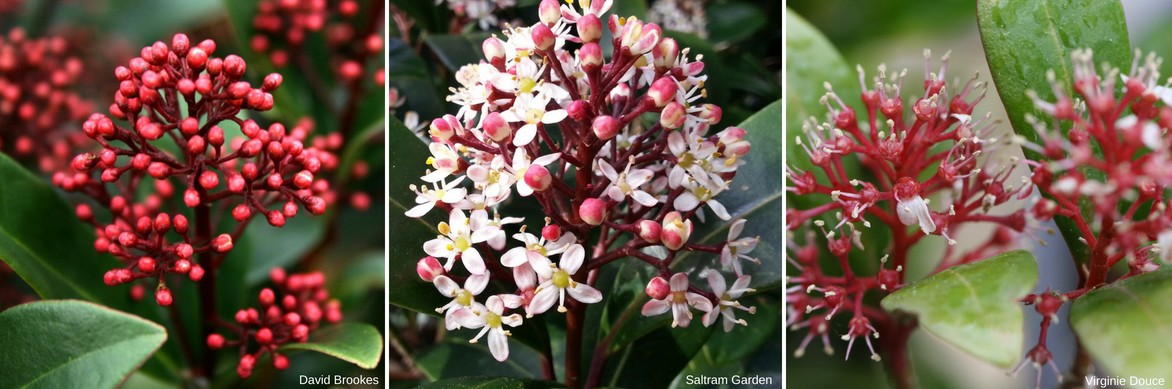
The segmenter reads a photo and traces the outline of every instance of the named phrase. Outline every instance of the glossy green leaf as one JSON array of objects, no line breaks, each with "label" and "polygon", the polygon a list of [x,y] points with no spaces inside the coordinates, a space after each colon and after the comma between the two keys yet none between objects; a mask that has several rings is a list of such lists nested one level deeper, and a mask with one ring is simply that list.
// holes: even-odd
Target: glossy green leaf
[{"label": "glossy green leaf", "polygon": [[1132,277],[1094,290],[1075,300],[1070,311],[1071,324],[1080,339],[1097,363],[1102,365],[1106,372],[1116,376],[1154,378],[1164,378],[1166,383],[1172,378],[1169,374],[1169,368],[1172,364],[1172,351],[1165,340],[1172,339],[1172,270],[1162,269],[1157,271]]},{"label": "glossy green leaf", "polygon": [[298,261],[324,238],[325,226],[323,218],[302,210],[296,217],[288,219],[285,225],[280,228],[273,227],[262,220],[254,221],[245,231],[241,239],[249,242],[250,246],[248,251],[250,263],[247,269],[246,283],[252,286],[267,280],[271,269],[278,267],[288,268]]},{"label": "glossy green leaf", "polygon": [[766,16],[757,5],[744,2],[731,1],[726,3],[713,4],[707,8],[708,23],[707,28],[711,41],[719,43],[733,43],[741,41],[751,36],[767,24]]},{"label": "glossy green leaf", "polygon": [[479,62],[484,56],[481,50],[481,44],[484,37],[475,39],[471,36],[463,35],[428,35],[424,40],[427,46],[436,54],[447,69],[454,71],[465,65]]},{"label": "glossy green leaf", "polygon": [[536,355],[532,350],[515,347],[515,342],[510,342],[510,351],[509,358],[502,362],[495,361],[487,346],[487,338],[483,338],[476,344],[469,343],[467,338],[462,335],[476,335],[461,333],[424,351],[415,358],[418,367],[429,378],[435,380],[445,378],[491,376],[498,377],[535,378],[535,374],[541,374]]},{"label": "glossy green leaf", "polygon": [[337,358],[354,364],[364,369],[372,369],[377,367],[383,351],[383,339],[378,330],[374,326],[363,323],[343,323],[327,327],[321,328],[311,333],[309,341],[305,343],[290,343],[281,347],[285,350],[311,350]]},{"label": "glossy green leaf", "polygon": [[415,193],[408,189],[410,185],[419,185],[423,183],[419,178],[423,176],[427,166],[425,162],[430,153],[424,143],[416,137],[395,118],[391,117],[389,131],[391,148],[389,152],[389,220],[390,236],[395,237],[389,241],[389,272],[387,281],[390,303],[420,312],[434,314],[434,309],[447,303],[433,285],[419,279],[415,270],[416,262],[426,255],[422,249],[423,242],[433,238],[439,233],[435,228],[437,221],[431,222],[436,217],[434,212],[418,220],[405,216],[405,212],[415,206]]},{"label": "glossy green leaf", "polygon": [[116,309],[125,310],[130,304],[123,292],[107,286],[102,282],[102,276],[106,271],[119,265],[111,256],[98,254],[93,248],[93,232],[78,221],[71,210],[46,183],[26,170],[6,155],[0,154],[0,194],[0,257],[44,299],[77,298],[101,302]]},{"label": "glossy green leaf", "polygon": [[787,108],[785,122],[789,135],[785,141],[789,159],[785,162],[806,170],[813,168],[806,155],[798,145],[794,143],[794,138],[801,133],[803,122],[812,117],[820,121],[826,121],[827,108],[819,102],[826,92],[823,84],[828,83],[834,86],[835,92],[849,104],[853,103],[860,96],[859,85],[851,68],[826,37],[802,17],[787,8],[785,12],[786,38],[785,46],[786,56],[786,77],[785,92]]},{"label": "glossy green leaf", "polygon": [[1003,368],[1007,368],[1020,358],[1024,336],[1024,314],[1019,299],[1030,292],[1037,279],[1037,268],[1033,255],[1023,250],[1015,250],[973,263],[953,267],[899,289],[882,300],[881,306],[888,311],[901,311],[916,315],[922,328],[948,343]]},{"label": "glossy green leaf", "polygon": [[531,389],[564,388],[565,386],[559,383],[554,382],[525,379],[502,377],[483,378],[481,377],[462,377],[460,378],[447,379],[419,386],[420,389]]},{"label": "glossy green leaf", "polygon": [[51,300],[20,305],[0,313],[0,362],[0,387],[60,388],[75,387],[112,388],[123,382],[157,350],[167,338],[164,328],[142,318],[83,301],[71,300]]},{"label": "glossy green leaf", "polygon": [[[997,91],[1016,133],[1037,142],[1039,136],[1026,120],[1027,113],[1042,117],[1025,91],[1032,90],[1044,101],[1054,101],[1054,96],[1046,75],[1051,69],[1067,95],[1072,95],[1073,75],[1070,52],[1079,49],[1092,49],[1096,63],[1107,63],[1126,69],[1132,60],[1127,29],[1121,4],[1117,0],[1094,1],[1054,0],[1024,1],[998,0],[979,0],[977,6],[978,23],[986,56]],[[1089,258],[1089,249],[1078,241],[1081,234],[1075,225],[1065,217],[1055,220],[1075,258]],[[1038,154],[1028,149],[1023,149],[1028,157],[1036,158]],[[1090,202],[1080,201],[1086,214]]]}]

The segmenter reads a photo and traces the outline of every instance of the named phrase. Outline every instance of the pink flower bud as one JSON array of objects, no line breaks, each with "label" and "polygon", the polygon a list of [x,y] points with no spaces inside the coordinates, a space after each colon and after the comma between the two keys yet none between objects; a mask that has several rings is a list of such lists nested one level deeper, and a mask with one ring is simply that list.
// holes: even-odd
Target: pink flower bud
[{"label": "pink flower bud", "polygon": [[706,120],[709,125],[714,125],[720,121],[722,116],[722,109],[718,106],[714,104],[705,104],[701,106],[701,110],[698,116],[700,118]]},{"label": "pink flower bud", "polygon": [[561,19],[561,13],[560,6],[557,0],[542,0],[539,5],[539,17],[542,23],[546,25],[552,25]]},{"label": "pink flower bud", "polygon": [[595,14],[586,14],[577,20],[577,27],[580,39],[584,42],[597,42],[602,35],[602,31],[601,20]]},{"label": "pink flower bud", "polygon": [[167,288],[160,286],[160,288],[156,290],[156,299],[157,303],[161,306],[169,306],[172,304],[173,300],[172,296],[170,292]]},{"label": "pink flower bud", "polygon": [[588,71],[588,72],[598,68],[603,62],[603,56],[601,48],[597,43],[592,42],[584,44],[580,49],[578,53],[580,62],[584,70]]},{"label": "pink flower bud", "polygon": [[190,188],[185,191],[183,199],[185,203],[188,207],[193,208],[199,205],[201,200],[199,195],[197,191]]},{"label": "pink flower bud", "polygon": [[193,265],[188,274],[190,281],[197,282],[201,280],[205,273],[204,269],[200,265],[196,264],[197,265]]},{"label": "pink flower bud", "polygon": [[674,66],[679,53],[679,45],[673,38],[663,38],[653,50],[654,64],[657,68],[669,68]]},{"label": "pink flower bud", "polygon": [[661,233],[661,239],[663,244],[670,250],[678,250],[684,246],[687,242],[693,229],[692,220],[684,220],[678,212],[673,211],[667,214],[663,222]]},{"label": "pink flower bud", "polygon": [[273,210],[266,213],[266,218],[269,224],[276,227],[283,227],[285,223],[285,217],[279,210]]},{"label": "pink flower bud", "polygon": [[671,291],[669,283],[661,277],[655,277],[650,280],[645,289],[646,294],[653,299],[660,300],[666,298]]},{"label": "pink flower bud", "polygon": [[542,237],[548,241],[555,241],[559,239],[562,235],[561,228],[555,224],[551,224],[546,226],[542,230]]},{"label": "pink flower bud", "polygon": [[638,230],[638,234],[641,238],[650,243],[657,243],[660,241],[661,233],[661,225],[653,220],[642,220],[637,223]]},{"label": "pink flower bud", "polygon": [[654,81],[647,93],[647,97],[653,101],[656,107],[663,107],[670,101],[674,100],[678,87],[677,82],[669,76],[665,76]]},{"label": "pink flower bud", "polygon": [[591,128],[594,134],[601,140],[608,140],[614,137],[619,132],[619,125],[618,120],[611,116],[607,115],[595,117],[592,123]]},{"label": "pink flower bud", "polygon": [[431,123],[430,130],[430,134],[442,140],[446,140],[450,138],[454,135],[454,131],[450,124],[441,118],[436,118]]},{"label": "pink flower bud", "polygon": [[233,218],[239,222],[246,220],[251,216],[251,210],[249,206],[245,204],[240,204],[233,208],[232,214]]},{"label": "pink flower bud", "polygon": [[233,248],[233,242],[231,236],[227,234],[221,234],[213,239],[212,246],[215,251],[223,253],[229,251]]},{"label": "pink flower bud", "polygon": [[495,65],[499,62],[502,67],[505,59],[505,53],[503,44],[495,35],[484,40],[482,44],[482,50],[489,62]]},{"label": "pink flower bud", "polygon": [[579,217],[588,224],[594,226],[601,225],[606,216],[606,203],[603,201],[596,198],[586,198],[579,208]]},{"label": "pink flower bud", "polygon": [[276,73],[271,73],[265,77],[262,85],[262,89],[267,92],[270,92],[276,89],[282,84],[283,78],[280,74]]},{"label": "pink flower bud", "polygon": [[553,47],[553,46],[556,41],[556,37],[550,28],[543,24],[539,24],[532,27],[531,33],[531,37],[536,47],[541,50],[548,50]]},{"label": "pink flower bud", "polygon": [[567,108],[567,113],[570,118],[577,121],[584,121],[589,113],[590,109],[590,104],[584,100],[573,100]]},{"label": "pink flower bud", "polygon": [[436,258],[429,256],[419,260],[416,267],[417,273],[421,279],[427,282],[432,282],[436,276],[444,274],[445,270]]},{"label": "pink flower bud", "polygon": [[219,176],[213,171],[208,170],[202,173],[199,178],[199,182],[202,187],[206,189],[212,189],[218,186],[219,182]]},{"label": "pink flower bud", "polygon": [[139,258],[137,262],[137,266],[140,271],[144,273],[153,273],[156,269],[156,263],[154,259],[150,257],[145,256]]},{"label": "pink flower bud", "polygon": [[659,122],[662,127],[669,129],[677,129],[683,126],[687,117],[686,108],[681,104],[675,101],[672,101],[666,105],[661,113]]},{"label": "pink flower bud", "polygon": [[191,262],[185,259],[180,259],[175,261],[172,267],[173,271],[179,274],[187,274],[191,270],[192,266]]},{"label": "pink flower bud", "polygon": [[512,127],[503,119],[499,113],[495,112],[490,112],[483,120],[482,125],[486,135],[495,141],[499,142],[508,138],[512,133]]},{"label": "pink flower bud", "polygon": [[175,250],[176,254],[181,258],[191,258],[194,253],[194,251],[191,245],[186,243],[180,243],[175,246]]},{"label": "pink flower bud", "polygon": [[313,178],[313,174],[306,170],[302,170],[296,174],[293,181],[295,186],[299,188],[304,189],[308,188],[312,184]]},{"label": "pink flower bud", "polygon": [[218,334],[210,334],[207,339],[207,344],[210,349],[217,350],[222,348],[225,340],[223,336]]},{"label": "pink flower bud", "polygon": [[548,170],[543,166],[534,164],[529,167],[524,176],[525,183],[536,191],[541,192],[548,189],[552,182],[552,177]]},{"label": "pink flower bud", "polygon": [[82,172],[87,172],[93,168],[98,162],[98,157],[91,153],[82,153],[84,154],[79,154],[71,161],[71,166],[75,171]]}]

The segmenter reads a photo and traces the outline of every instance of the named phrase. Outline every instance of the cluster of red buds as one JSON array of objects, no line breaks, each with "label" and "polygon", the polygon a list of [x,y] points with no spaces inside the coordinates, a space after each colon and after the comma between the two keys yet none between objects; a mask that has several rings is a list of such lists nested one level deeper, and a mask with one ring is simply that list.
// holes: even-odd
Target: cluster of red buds
[{"label": "cluster of red buds", "polygon": [[[756,311],[736,301],[749,289],[750,277],[741,262],[760,262],[749,255],[759,238],[740,236],[746,220],[732,221],[726,241],[710,244],[692,243],[693,219],[703,222],[705,213],[724,220],[733,218],[716,197],[728,189],[750,148],[745,130],[734,127],[709,134],[722,115],[719,107],[697,101],[705,96],[703,64],[673,39],[665,38],[657,25],[614,15],[602,22],[611,1],[581,2],[583,9],[546,0],[539,4],[540,23],[504,31],[505,39],[491,37],[482,42],[487,61],[462,67],[455,75],[460,84],[447,99],[461,106],[458,113],[431,121],[429,171],[421,178],[427,186],[412,186],[418,204],[405,214],[419,218],[436,208],[448,217],[436,227],[439,236],[422,244],[427,256],[417,263],[418,274],[452,302],[436,310],[444,314],[447,328],[475,328],[487,335],[494,358],[503,361],[508,357],[506,326],[522,325],[521,309],[527,317],[554,311],[569,314],[572,321],[586,305],[603,300],[588,273],[622,258],[644,263],[657,271],[646,290],[652,299],[641,311],[647,317],[672,312],[673,326],[688,326],[696,309],[707,327],[723,317],[726,331],[747,322],[734,316],[737,310]],[[510,243],[506,229],[525,220],[500,216],[498,205],[515,195],[540,205],[547,217],[535,236],[522,224]],[[711,289],[689,284],[689,275],[670,268],[681,252],[709,252],[720,263],[695,269]],[[510,293],[488,296],[483,304],[476,299],[491,279],[507,286]],[[604,60],[601,44],[611,44],[614,58]],[[608,26],[613,37],[609,43],[599,41]],[[461,262],[466,273],[455,274],[454,263]],[[720,269],[733,273],[734,282],[727,282]]]},{"label": "cluster of red buds", "polygon": [[44,172],[51,172],[63,167],[76,150],[89,142],[81,132],[70,130],[93,110],[92,104],[70,89],[78,82],[83,70],[83,62],[71,55],[66,40],[60,37],[40,38],[29,38],[21,28],[15,28],[0,38],[0,149],[16,158],[33,162]]},{"label": "cluster of red buds", "polygon": [[235,316],[235,323],[226,322],[220,323],[229,330],[225,332],[237,335],[235,340],[229,340],[219,333],[210,334],[205,340],[209,348],[215,351],[229,346],[238,348],[240,356],[236,371],[241,378],[248,378],[252,373],[257,361],[266,353],[271,353],[274,369],[283,370],[289,367],[289,359],[276,351],[284,344],[306,342],[311,331],[317,329],[323,322],[334,323],[341,321],[342,317],[339,301],[330,299],[328,291],[324,288],[325,278],[321,272],[287,275],[283,269],[277,268],[270,271],[270,277],[277,289],[263,288],[258,295],[259,308],[240,309]]},{"label": "cluster of red buds", "polygon": [[[242,80],[247,66],[239,56],[213,57],[217,45],[209,39],[193,45],[185,34],[176,34],[169,46],[161,41],[143,48],[140,55],[114,71],[120,86],[109,109],[110,116],[94,113],[83,125],[84,134],[102,147],[100,152],[78,154],[71,162],[72,171],[55,172],[52,182],[67,191],[87,194],[96,204],[109,210],[111,220],[103,223],[89,204],[77,205],[76,216],[96,227],[95,248],[121,259],[125,266],[108,271],[104,278],[107,285],[119,285],[146,278],[158,279],[155,295],[157,303],[167,307],[174,300],[166,284],[166,274],[176,274],[198,281],[217,268],[253,216],[260,214],[273,226],[281,227],[303,207],[315,216],[325,212],[331,184],[317,175],[336,159],[332,154],[303,144],[309,128],[301,126],[288,130],[280,123],[263,128],[252,120],[240,118],[242,110],[265,111],[273,108],[272,92],[282,83],[280,74],[269,74],[259,89]],[[223,215],[230,215],[237,223],[230,232],[215,234]],[[191,218],[171,200],[180,190],[183,205],[194,210]],[[114,120],[125,120],[131,127],[118,125]]]},{"label": "cluster of red buds", "polygon": [[[1062,304],[1106,283],[1157,270],[1172,257],[1172,214],[1164,191],[1172,182],[1172,144],[1167,135],[1172,123],[1172,89],[1161,85],[1158,70],[1161,60],[1153,55],[1144,58],[1137,50],[1130,73],[1123,75],[1118,68],[1105,68],[1099,74],[1089,49],[1072,52],[1073,85],[1068,86],[1057,81],[1052,71],[1047,75],[1056,100],[1046,101],[1031,91],[1030,96],[1044,117],[1026,117],[1039,135],[1037,143],[1018,137],[1019,144],[1037,154],[1037,159],[1025,162],[1033,169],[1030,179],[1044,196],[1036,201],[1029,211],[1038,220],[1063,219],[1075,227],[1080,234],[1074,252],[1086,253],[1084,258],[1074,258],[1079,269],[1078,288],[1063,292],[1046,292],[1026,296],[1021,302],[1034,307],[1043,318],[1039,343],[1026,354],[1018,370],[1028,362],[1040,370],[1044,364],[1058,372],[1046,344],[1046,334]],[[1126,263],[1128,272],[1109,280],[1109,270],[1120,262]],[[1071,86],[1075,96],[1064,93]],[[1090,207],[1081,205],[1088,200]]]},{"label": "cluster of red buds", "polygon": [[[993,207],[1030,195],[1032,186],[1009,182],[1015,161],[996,167],[988,154],[1006,142],[999,143],[989,116],[973,120],[973,107],[983,98],[986,86],[974,77],[958,89],[946,88],[947,53],[938,74],[931,72],[931,55],[926,50],[923,89],[905,103],[903,89],[906,72],[890,73],[882,64],[873,83],[868,83],[860,65],[859,74],[865,115],[860,116],[826,85],[828,92],[821,102],[829,108],[829,122],[810,121],[797,139],[809,159],[799,162],[812,168],[787,167],[788,189],[797,198],[816,204],[807,209],[787,208],[789,263],[798,274],[788,277],[788,327],[808,331],[794,355],[801,356],[812,339],[821,338],[826,352],[831,353],[829,321],[840,311],[852,317],[842,339],[848,341],[847,357],[855,340],[865,339],[875,361],[882,359],[870,341],[884,331],[895,332],[890,339],[907,339],[898,333],[911,331],[885,311],[863,301],[868,292],[885,295],[903,287],[910,248],[930,235],[941,236],[949,245],[932,274],[953,266],[979,260],[1015,245],[1017,235],[1026,230],[1027,220],[1024,210],[996,216]],[[959,250],[953,237],[964,224],[992,223],[997,229],[987,240],[968,252]],[[882,260],[874,274],[860,274],[851,261],[852,250],[880,250]],[[890,232],[890,246],[864,248],[862,237],[878,227]],[[826,248],[836,261],[822,261],[819,254]],[[861,173],[847,169],[856,162],[862,169]],[[824,269],[832,263],[839,269]]]},{"label": "cluster of red buds", "polygon": [[[381,1],[371,1],[364,3],[354,0],[329,1],[325,0],[263,0],[258,3],[258,11],[252,22],[256,33],[251,39],[251,48],[259,53],[267,53],[272,63],[278,68],[286,67],[290,62],[309,58],[303,56],[302,49],[312,34],[324,33],[324,39],[335,55],[330,64],[341,80],[354,81],[361,79],[365,73],[364,64],[365,59],[378,59],[383,46],[382,35],[375,29],[362,23],[373,24],[360,17],[372,15],[382,15]],[[374,77],[376,83],[381,76],[382,70],[377,70]]]}]

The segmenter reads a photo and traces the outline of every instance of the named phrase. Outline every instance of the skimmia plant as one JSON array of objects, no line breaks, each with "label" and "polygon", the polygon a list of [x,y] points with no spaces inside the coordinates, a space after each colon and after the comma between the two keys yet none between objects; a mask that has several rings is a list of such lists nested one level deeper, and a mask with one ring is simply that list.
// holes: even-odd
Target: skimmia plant
[{"label": "skimmia plant", "polygon": [[[791,208],[787,210],[788,283],[787,324],[799,340],[791,351],[799,358],[818,345],[829,355],[844,343],[846,359],[864,345],[871,358],[884,364],[895,387],[916,387],[908,351],[909,334],[919,327],[1014,376],[1029,365],[1037,372],[1030,386],[1065,380],[1100,387],[1098,376],[1117,375],[1135,377],[1132,386],[1150,386],[1166,375],[1171,355],[1145,333],[1168,322],[1169,259],[1172,231],[1165,188],[1172,183],[1172,150],[1167,132],[1172,124],[1172,90],[1160,76],[1161,58],[1129,49],[1121,8],[1115,2],[1059,5],[1063,18],[1026,23],[1012,15],[1034,14],[1048,5],[1025,1],[1008,5],[980,2],[977,15],[986,58],[1008,117],[1003,119],[980,111],[990,89],[976,76],[965,82],[950,82],[947,53],[937,69],[927,53],[922,81],[881,66],[871,79],[858,67],[858,89],[844,82],[845,64],[822,38],[799,18],[799,36],[814,43],[794,49],[809,58],[830,55],[828,71],[798,68],[797,74],[817,77],[824,94],[816,110],[797,110],[826,115],[800,119],[805,125],[792,141],[786,175]],[[1076,279],[1053,281],[1059,263],[1012,248],[1045,245],[1054,234],[1061,234],[1070,251]],[[1078,339],[1055,335],[1054,327],[1068,323]],[[1071,342],[1074,352],[1059,356],[1056,342]],[[1066,39],[1031,46],[1055,31]],[[1025,311],[1037,312],[1037,324],[1024,324]],[[815,80],[801,80],[805,93],[814,91]]]},{"label": "skimmia plant", "polygon": [[[412,185],[417,204],[405,213],[412,218],[441,212],[437,237],[419,244],[427,256],[417,262],[417,273],[449,302],[436,308],[448,330],[467,328],[477,332],[472,343],[486,339],[492,355],[502,362],[509,357],[509,335],[538,315],[566,315],[566,382],[572,386],[597,386],[604,360],[592,363],[588,378],[579,374],[585,307],[608,298],[596,287],[599,268],[621,261],[641,262],[657,274],[646,280],[644,317],[671,313],[672,327],[720,324],[728,332],[747,322],[737,316],[757,310],[736,301],[746,292],[758,259],[751,256],[759,238],[740,235],[746,220],[733,220],[726,239],[718,244],[700,244],[691,240],[695,222],[731,218],[717,196],[729,188],[750,150],[745,131],[735,126],[716,131],[722,109],[702,101],[706,94],[703,61],[655,26],[632,17],[604,16],[611,6],[610,0],[561,5],[555,0],[544,0],[539,6],[540,23],[511,28],[482,42],[486,60],[460,68],[449,101],[459,105],[459,111],[430,122],[429,169],[418,186]],[[707,252],[712,260],[689,274],[671,267],[681,252]],[[506,214],[509,202],[532,202],[548,216],[543,220],[528,220]],[[605,44],[615,53],[608,60],[602,53]],[[494,283],[502,293],[484,293]],[[614,39],[601,41],[605,27]]]}]

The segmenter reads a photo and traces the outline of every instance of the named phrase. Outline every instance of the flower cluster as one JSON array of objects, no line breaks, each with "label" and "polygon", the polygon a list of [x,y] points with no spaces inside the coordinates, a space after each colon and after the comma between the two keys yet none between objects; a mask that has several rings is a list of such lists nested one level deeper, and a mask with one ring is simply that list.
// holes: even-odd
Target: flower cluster
[{"label": "flower cluster", "polygon": [[[496,28],[501,25],[496,14],[504,10],[512,8],[516,6],[516,0],[436,0],[435,4],[445,4],[458,17],[471,21],[476,21],[480,29],[485,30]],[[590,0],[580,0],[588,4]],[[608,3],[614,0],[607,0]]]},{"label": "flower cluster", "polygon": [[70,54],[66,40],[60,37],[42,38],[29,38],[21,28],[15,28],[0,38],[0,129],[0,145],[3,151],[19,159],[34,161],[43,172],[51,172],[63,167],[74,151],[89,142],[81,132],[68,130],[84,119],[93,109],[92,104],[71,90],[82,75],[83,62]]},{"label": "flower cluster", "polygon": [[[1057,219],[1067,221],[1077,229],[1082,247],[1074,251],[1087,253],[1087,258],[1075,258],[1081,267],[1078,287],[1072,291],[1038,293],[1023,298],[1023,303],[1032,304],[1043,317],[1040,340],[1021,363],[1031,362],[1040,369],[1043,364],[1057,369],[1045,345],[1046,333],[1060,306],[1105,283],[1153,271],[1168,263],[1172,249],[1172,213],[1167,212],[1169,205],[1164,190],[1172,181],[1172,143],[1166,135],[1172,123],[1172,89],[1161,85],[1158,70],[1161,60],[1153,55],[1143,57],[1138,51],[1127,76],[1114,67],[1098,72],[1089,49],[1072,52],[1073,96],[1067,94],[1068,86],[1058,81],[1052,71],[1047,75],[1055,98],[1052,102],[1031,91],[1030,96],[1044,117],[1026,117],[1039,135],[1036,143],[1019,136],[1017,140],[1025,148],[1036,153],[1037,158],[1027,162],[1033,169],[1030,179],[1044,196],[1033,204],[1029,212],[1039,220]],[[1126,263],[1128,272],[1112,280],[1107,279],[1109,270],[1120,262]]]},{"label": "flower cluster", "polygon": [[[673,326],[688,326],[695,309],[704,313],[703,324],[711,325],[724,316],[725,330],[746,322],[735,318],[734,309],[755,311],[737,302],[752,281],[741,261],[759,262],[749,255],[759,238],[740,236],[746,221],[733,221],[726,242],[709,245],[690,242],[694,218],[703,222],[706,212],[726,221],[732,217],[715,197],[727,190],[750,147],[743,129],[732,127],[709,135],[722,114],[719,107],[697,101],[705,96],[703,62],[688,57],[689,50],[663,35],[658,25],[611,15],[605,25],[612,34],[613,59],[602,55],[603,16],[612,1],[580,2],[581,8],[546,0],[539,4],[540,23],[513,28],[482,42],[487,60],[461,68],[448,100],[461,106],[458,113],[431,121],[428,166],[424,186],[412,186],[418,204],[405,214],[417,218],[437,209],[448,217],[436,227],[437,237],[422,246],[429,256],[417,262],[417,273],[452,301],[441,308],[447,328],[479,328],[489,336],[489,347],[498,361],[507,358],[507,328],[522,325],[522,319],[554,310],[572,315],[604,297],[587,274],[623,257],[646,263],[659,272],[650,281],[645,316],[673,312]],[[688,275],[669,269],[681,252],[700,251],[719,255],[721,267],[737,275],[730,288],[716,268],[705,271],[711,290],[689,286]],[[517,197],[537,203],[547,216],[538,234],[530,233],[524,219],[499,214],[504,201]],[[490,279],[506,286],[504,290],[486,294]]]},{"label": "flower cluster", "polygon": [[[88,203],[76,206],[77,217],[96,226],[95,248],[121,259],[125,266],[108,271],[104,278],[107,285],[119,285],[146,278],[156,278],[155,299],[165,307],[173,301],[165,276],[174,273],[197,282],[216,269],[252,217],[260,214],[273,226],[280,227],[303,208],[316,215],[325,212],[331,184],[316,175],[336,158],[328,153],[304,144],[308,128],[298,126],[290,130],[278,122],[266,128],[240,117],[241,110],[267,111],[273,108],[272,92],[282,83],[280,74],[269,74],[258,89],[243,80],[247,64],[239,56],[213,57],[217,45],[209,39],[193,45],[185,34],[176,34],[169,45],[159,42],[143,48],[140,55],[114,71],[120,86],[109,109],[110,116],[94,113],[82,126],[84,134],[101,146],[100,152],[78,154],[71,162],[72,171],[55,172],[51,181],[67,191],[87,194],[96,204],[109,210],[110,220],[103,223]],[[231,215],[237,224],[231,232],[215,234],[223,215]],[[168,200],[181,192],[182,203],[195,211],[190,215]],[[115,119],[129,122],[129,128],[115,123]]]},{"label": "flower cluster", "polygon": [[289,359],[276,351],[284,344],[306,342],[311,331],[317,329],[323,322],[334,323],[341,321],[342,315],[339,302],[329,298],[328,290],[324,289],[325,277],[321,272],[287,275],[283,269],[275,268],[269,274],[277,289],[263,288],[258,295],[259,309],[253,308],[239,310],[235,316],[235,323],[221,323],[230,329],[225,333],[237,334],[236,340],[229,340],[219,333],[214,333],[205,338],[209,349],[217,350],[226,347],[238,347],[240,356],[236,372],[242,378],[247,378],[251,375],[257,361],[266,353],[271,353],[273,366],[280,371],[289,367]]},{"label": "flower cluster", "polygon": [[[363,4],[356,0],[329,1],[325,0],[261,0],[257,6],[257,12],[252,22],[256,32],[250,40],[251,48],[259,53],[267,53],[274,66],[281,69],[293,61],[309,61],[303,52],[307,40],[313,34],[321,33],[334,54],[331,59],[331,67],[340,79],[354,81],[362,79],[365,71],[363,61],[368,58],[377,58],[383,47],[382,37],[378,32],[360,25],[362,15],[381,16],[382,10],[378,6],[381,2],[368,2],[376,9],[362,9]],[[308,67],[304,62],[297,66]]]},{"label": "flower cluster", "polygon": [[[910,248],[929,235],[937,235],[949,242],[944,257],[933,272],[987,257],[1014,244],[1014,236],[1026,229],[1027,220],[1023,211],[995,216],[991,208],[1030,194],[1032,186],[1009,182],[1014,162],[997,167],[987,155],[999,145],[990,119],[973,119],[973,107],[983,98],[985,86],[974,78],[957,90],[946,86],[947,54],[938,73],[931,72],[931,53],[925,52],[925,75],[922,92],[914,93],[905,106],[903,89],[906,72],[890,73],[882,64],[873,83],[868,83],[860,66],[859,73],[865,115],[859,115],[829,88],[822,102],[829,108],[829,122],[808,121],[797,141],[805,152],[807,171],[795,165],[787,167],[788,191],[815,204],[807,209],[787,208],[789,263],[799,274],[788,278],[788,326],[808,333],[794,354],[801,356],[812,339],[821,338],[826,352],[831,353],[829,321],[840,311],[852,316],[842,339],[848,341],[847,355],[856,340],[864,339],[875,361],[881,359],[871,342],[885,326],[896,332],[904,330],[882,310],[863,303],[867,292],[886,294],[902,287]],[[869,247],[883,254],[879,269],[873,274],[858,274],[851,264],[851,251],[864,249],[862,235],[876,223],[892,233],[889,247]],[[973,250],[960,253],[953,238],[961,226],[974,223],[994,223],[997,232]],[[825,247],[836,261],[821,262],[820,253]],[[856,162],[864,173],[848,170]],[[825,269],[832,262],[840,269]]]}]

